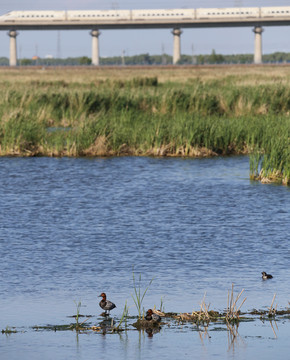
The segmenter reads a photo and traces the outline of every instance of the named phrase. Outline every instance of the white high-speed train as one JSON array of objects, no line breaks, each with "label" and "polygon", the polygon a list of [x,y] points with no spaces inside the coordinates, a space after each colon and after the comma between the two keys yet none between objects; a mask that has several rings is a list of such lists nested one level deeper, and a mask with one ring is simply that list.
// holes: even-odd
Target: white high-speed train
[{"label": "white high-speed train", "polygon": [[39,22],[44,21],[49,22],[66,21],[73,22],[99,20],[102,22],[113,23],[120,21],[140,21],[153,22],[157,20],[161,22],[171,20],[220,20],[234,18],[244,20],[242,19],[280,18],[290,15],[290,6],[288,7],[264,7],[260,8],[256,7],[248,8],[216,8],[194,9],[172,9],[142,10],[110,10],[56,11],[12,11],[4,15],[0,16],[0,22],[15,22],[19,23],[32,22]]}]

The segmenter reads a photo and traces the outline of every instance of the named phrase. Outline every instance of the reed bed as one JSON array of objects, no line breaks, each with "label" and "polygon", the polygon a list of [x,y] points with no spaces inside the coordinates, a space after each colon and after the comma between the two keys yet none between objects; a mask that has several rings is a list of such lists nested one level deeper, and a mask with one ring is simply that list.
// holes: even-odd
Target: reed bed
[{"label": "reed bed", "polygon": [[[94,72],[90,69],[71,73],[67,70],[53,72],[39,69],[33,73],[29,70],[20,73],[16,70],[3,74],[0,83],[0,154],[22,156],[114,156],[125,155],[148,156],[184,156],[197,157],[238,154],[250,154],[250,177],[265,182],[281,182],[286,185],[290,185],[290,89],[285,80],[290,78],[290,70],[286,67],[279,70],[272,68],[265,70],[250,67],[244,75],[235,68],[232,72],[227,68],[223,77],[219,71],[211,69],[188,69],[189,76],[185,79],[186,70],[159,70],[159,76],[154,68],[145,73],[151,76],[144,76],[141,70],[136,69],[109,73],[108,69]],[[271,83],[268,72],[274,76]]]}]

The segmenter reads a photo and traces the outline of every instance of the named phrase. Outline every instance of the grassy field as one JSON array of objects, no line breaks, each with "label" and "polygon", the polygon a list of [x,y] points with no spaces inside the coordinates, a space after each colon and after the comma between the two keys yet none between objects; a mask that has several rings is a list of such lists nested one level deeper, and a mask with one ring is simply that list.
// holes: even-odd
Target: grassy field
[{"label": "grassy field", "polygon": [[30,68],[0,69],[0,155],[37,156],[111,156],[115,155],[162,156],[210,156],[240,154],[250,154],[250,177],[264,182],[275,181],[289,185],[290,181],[290,66],[219,66],[177,67],[66,68]]}]

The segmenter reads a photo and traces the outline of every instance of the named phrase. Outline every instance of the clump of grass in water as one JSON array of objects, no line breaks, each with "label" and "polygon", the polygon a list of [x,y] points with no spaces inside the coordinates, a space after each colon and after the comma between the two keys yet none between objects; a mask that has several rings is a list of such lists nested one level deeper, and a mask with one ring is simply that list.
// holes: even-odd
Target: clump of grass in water
[{"label": "clump of grass in water", "polygon": [[227,323],[232,323],[239,322],[239,312],[241,307],[244,303],[246,300],[246,298],[245,297],[241,304],[237,308],[237,303],[241,296],[244,290],[244,288],[237,296],[235,300],[234,297],[234,293],[233,295],[234,288],[234,284],[232,284],[231,295],[229,291],[228,294],[227,310],[226,314],[225,319]]},{"label": "clump of grass in water", "polygon": [[76,307],[76,318],[75,316],[76,320],[76,328],[79,327],[79,317],[81,305],[81,301],[78,302],[78,303],[75,301],[74,300]]},{"label": "clump of grass in water", "polygon": [[164,305],[164,301],[163,297],[161,297],[160,304],[160,310],[159,308],[160,312],[164,313],[165,311]]},{"label": "clump of grass in water", "polygon": [[134,271],[133,272],[133,284],[135,296],[132,295],[133,300],[136,306],[138,313],[139,320],[141,319],[142,305],[142,303],[147,292],[154,279],[155,278],[152,278],[147,287],[141,295],[141,273],[139,276],[139,282],[137,286],[136,283]]},{"label": "clump of grass in water", "polygon": [[275,307],[273,307],[273,306],[276,296],[276,292],[273,297],[272,302],[270,307],[268,307],[269,312],[268,315],[269,318],[274,317],[275,317],[277,310],[277,305],[278,305],[277,303]]},{"label": "clump of grass in water", "polygon": [[8,326],[6,326],[6,328],[1,330],[2,334],[4,334],[9,335],[13,333],[17,333],[17,330],[14,328],[12,328]]},{"label": "clump of grass in water", "polygon": [[120,320],[118,325],[117,326],[113,328],[113,332],[116,332],[124,330],[120,328],[122,323],[124,322],[125,324],[125,329],[127,329],[127,320],[128,316],[129,308],[127,305],[127,301],[126,300],[122,316]]},{"label": "clump of grass in water", "polygon": [[81,301],[78,302],[74,301],[76,306],[76,314],[75,318],[76,320],[76,324],[72,327],[77,331],[78,331],[82,329],[83,329],[82,326],[88,319],[89,318],[85,319],[82,323],[79,323],[80,312],[81,306]]},{"label": "clump of grass in water", "polygon": [[219,316],[219,313],[215,311],[211,311],[209,310],[210,304],[207,305],[205,302],[206,293],[205,293],[201,303],[200,306],[200,310],[198,311],[192,311],[192,313],[182,313],[179,315],[174,317],[176,318],[183,321],[192,321],[199,326],[202,323],[208,325],[211,320],[216,321]]}]

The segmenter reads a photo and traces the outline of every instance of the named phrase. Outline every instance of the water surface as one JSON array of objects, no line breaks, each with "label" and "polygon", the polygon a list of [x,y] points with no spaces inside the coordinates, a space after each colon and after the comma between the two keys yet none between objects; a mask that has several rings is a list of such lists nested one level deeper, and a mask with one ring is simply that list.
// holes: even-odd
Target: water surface
[{"label": "water surface", "polygon": [[[0,296],[1,316],[0,327],[13,326],[23,329],[24,333],[13,334],[7,338],[3,334],[5,359],[14,359],[24,348],[23,359],[33,359],[33,353],[51,358],[52,351],[58,358],[84,359],[92,349],[101,351],[105,358],[118,353],[124,358],[147,358],[152,353],[161,358],[191,357],[194,350],[194,344],[199,343],[201,357],[229,355],[226,332],[214,331],[207,345],[201,346],[200,332],[163,329],[151,339],[136,332],[119,336],[106,335],[104,340],[97,334],[83,335],[77,341],[74,333],[35,333],[30,329],[34,325],[69,323],[68,317],[76,312],[75,301],[82,300],[82,313],[94,315],[92,324],[101,321],[97,295],[105,291],[118,307],[112,312],[116,319],[120,317],[126,299],[130,307],[130,314],[137,315],[133,301],[132,270],[133,266],[137,277],[141,272],[143,288],[154,278],[144,301],[144,308],[159,306],[162,297],[166,311],[179,312],[197,310],[205,293],[211,309],[222,310],[226,307],[228,291],[234,283],[236,293],[245,288],[243,296],[247,298],[242,310],[261,309],[270,305],[275,292],[278,308],[287,308],[289,299],[290,256],[289,245],[290,192],[288,187],[261,184],[249,181],[249,164],[247,156],[211,159],[165,159],[125,157],[100,159],[48,158],[0,158],[0,225],[1,281]],[[275,352],[278,340],[280,352],[283,348],[283,335],[276,339],[268,322],[266,328],[270,335],[259,335],[264,329],[262,323],[251,327],[242,337],[247,349],[241,356],[248,355],[271,345]],[[271,281],[261,281],[261,271],[272,273],[274,277]],[[177,350],[164,350],[174,342]],[[231,356],[238,357],[241,350],[235,350]],[[276,340],[271,343],[266,342],[269,337]],[[188,350],[182,352],[182,343]],[[272,354],[269,349],[264,354]]]}]

